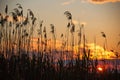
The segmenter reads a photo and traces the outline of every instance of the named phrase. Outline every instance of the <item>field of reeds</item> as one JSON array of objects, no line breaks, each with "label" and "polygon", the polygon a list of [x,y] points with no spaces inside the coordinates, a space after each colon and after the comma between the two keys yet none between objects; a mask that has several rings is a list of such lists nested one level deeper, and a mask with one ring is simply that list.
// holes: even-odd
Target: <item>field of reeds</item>
[{"label": "field of reeds", "polygon": [[[84,24],[80,25],[79,28],[78,35],[78,39],[77,46],[78,44],[78,49],[76,57],[74,57],[74,52],[75,40],[74,42],[75,25],[72,20],[72,14],[68,11],[64,12],[65,16],[68,20],[67,27],[66,25],[67,32],[66,34],[62,33],[61,34],[61,50],[58,51],[56,47],[57,43],[56,42],[57,38],[56,37],[56,30],[54,24],[50,24],[51,30],[50,32],[52,36],[50,40],[52,41],[49,41],[47,31],[43,24],[44,21],[42,19],[39,23],[39,29],[37,30],[38,34],[37,43],[37,51],[34,51],[34,41],[33,43],[34,36],[34,32],[35,32],[34,28],[36,24],[37,19],[31,9],[27,9],[27,14],[25,17],[23,14],[23,8],[20,4],[16,4],[17,8],[14,8],[12,12],[8,11],[9,8],[7,4],[5,10],[5,14],[0,14],[0,80],[119,80],[120,78],[120,73],[118,72],[118,68],[117,61],[119,57],[119,53],[118,52],[114,52],[114,50],[111,50],[112,53],[113,51],[116,55],[116,63],[114,66],[116,67],[111,70],[106,70],[103,66],[103,70],[98,70],[99,61],[96,57],[93,61],[90,57],[91,50],[90,49],[86,47],[87,41],[86,43],[86,38],[84,30]],[[107,38],[105,33],[101,32],[104,41],[104,45],[103,46],[105,52],[107,48]],[[103,56],[103,60],[102,58],[103,65],[107,63],[106,62],[104,55]],[[54,56],[59,53],[60,54],[56,60]],[[81,51],[81,48],[81,44],[83,44],[83,47]],[[51,43],[52,45],[48,47],[48,43],[49,45]],[[96,42],[96,38],[94,42],[95,44]],[[120,42],[118,42],[118,47],[120,43]]]}]

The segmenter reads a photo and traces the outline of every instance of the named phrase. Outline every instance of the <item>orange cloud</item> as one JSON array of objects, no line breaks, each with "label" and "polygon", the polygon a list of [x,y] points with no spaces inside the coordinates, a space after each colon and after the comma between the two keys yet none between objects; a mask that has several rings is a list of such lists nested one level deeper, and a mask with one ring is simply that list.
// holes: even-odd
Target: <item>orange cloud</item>
[{"label": "orange cloud", "polygon": [[[87,52],[89,48],[90,50],[90,58],[92,59],[96,59],[96,58],[100,60],[103,59],[115,59],[116,57],[114,53],[110,51],[106,51],[108,50],[104,51],[104,48],[102,46],[96,45],[96,48],[94,43],[88,43],[90,44],[86,44],[86,48],[87,46],[86,50]],[[74,52],[76,55],[78,51],[78,46],[75,46],[74,49],[75,49]],[[81,52],[83,52],[83,43],[81,46],[81,50],[80,48]],[[80,57],[82,58],[82,53]],[[88,49],[87,50],[87,48],[88,48]]]},{"label": "orange cloud", "polygon": [[80,23],[76,20],[73,20],[73,23],[76,25]]},{"label": "orange cloud", "polygon": [[89,2],[95,4],[101,4],[111,2],[119,2],[120,0],[86,0]]},{"label": "orange cloud", "polygon": [[[110,51],[104,50],[104,48],[102,46],[96,45],[93,43],[89,43],[87,44],[86,45],[86,51],[87,53],[89,48],[90,50],[90,58],[92,59],[96,59],[96,58],[100,60],[101,59],[116,59],[115,53],[114,53]],[[38,51],[38,38],[34,38],[33,41],[34,42],[33,45],[31,44],[31,48],[33,46],[33,50],[34,50]],[[59,53],[62,53],[60,52],[59,51],[60,51],[61,51],[62,47],[61,49],[62,43],[62,42],[58,40],[56,40],[56,48],[58,51]],[[52,41],[51,39],[47,41],[47,46],[48,50],[50,47],[52,50],[53,46],[53,39]],[[76,56],[78,53],[78,47],[79,49],[78,45],[75,45],[74,48],[74,58],[78,57]],[[82,53],[83,51],[83,44],[81,44],[80,48],[80,52]],[[68,50],[71,51],[71,47],[72,46],[68,45]],[[84,54],[81,54],[80,56],[82,59],[82,55]],[[67,48],[63,49],[66,50],[66,49]],[[43,47],[44,49],[44,44]]]},{"label": "orange cloud", "polygon": [[[111,3],[116,2],[120,2],[120,0],[80,0],[82,4],[83,3],[84,3],[88,2],[94,4],[101,4],[108,3],[113,2]],[[61,3],[63,4],[60,4],[64,6],[69,5],[75,2],[76,1],[78,0],[68,0],[68,1]]]},{"label": "orange cloud", "polygon": [[81,24],[79,25],[83,24],[85,27],[87,24],[88,23],[81,21],[80,22],[77,20],[73,20],[73,23],[76,25]]},{"label": "orange cloud", "polygon": [[77,0],[69,0],[67,1],[62,3],[61,5],[66,6],[64,5],[68,5],[75,2]]}]

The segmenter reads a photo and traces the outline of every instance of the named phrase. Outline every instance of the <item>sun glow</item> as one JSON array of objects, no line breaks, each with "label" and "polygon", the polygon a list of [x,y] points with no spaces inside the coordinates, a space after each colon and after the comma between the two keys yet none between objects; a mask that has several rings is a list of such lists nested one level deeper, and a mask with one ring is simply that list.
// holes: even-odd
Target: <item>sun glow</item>
[{"label": "sun glow", "polygon": [[105,59],[111,59],[115,58],[115,54],[112,52],[105,50],[104,49],[104,48],[98,45],[96,45],[93,43],[89,44],[88,45],[88,46],[91,51],[91,56],[92,58]]},{"label": "sun glow", "polygon": [[[86,48],[85,46],[86,50],[87,53],[90,48],[90,59],[96,59],[96,58],[100,60],[103,59],[115,59],[115,54],[114,53],[103,49],[104,48],[98,45],[94,46],[96,45],[93,43],[89,43],[91,44],[86,44]],[[74,46],[74,56],[75,58],[78,53],[78,51],[80,51],[80,58],[82,58],[83,52],[83,45],[81,45],[80,48],[77,46]],[[63,49],[62,46],[62,42],[58,40],[56,40],[56,50],[61,51],[61,50],[65,50],[63,51],[67,50],[66,47]],[[47,41],[48,45],[47,43],[47,48],[49,48],[53,49],[53,41],[51,40],[49,40]],[[38,51],[37,50],[38,48],[37,39],[37,38],[34,38],[34,46],[33,44],[34,50]],[[68,50],[71,51],[71,47],[69,46],[68,45]],[[79,50],[77,49],[79,48]]]},{"label": "sun glow", "polygon": [[103,68],[102,67],[98,67],[97,70],[101,72],[103,71]]}]

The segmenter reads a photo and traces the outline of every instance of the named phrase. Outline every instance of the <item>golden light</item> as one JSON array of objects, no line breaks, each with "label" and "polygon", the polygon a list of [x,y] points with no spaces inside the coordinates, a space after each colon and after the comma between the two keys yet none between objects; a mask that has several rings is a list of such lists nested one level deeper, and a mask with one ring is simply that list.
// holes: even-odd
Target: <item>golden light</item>
[{"label": "golden light", "polygon": [[106,58],[104,59],[114,59],[115,55],[114,53],[109,51],[105,50],[104,49],[102,46],[96,45],[96,47],[94,43],[90,43],[92,44],[87,44],[87,45],[91,51],[91,56],[92,54],[91,58],[93,59],[97,59],[95,58],[100,59]]},{"label": "golden light", "polygon": [[[88,46],[87,47],[91,50],[90,53],[90,58],[92,59],[96,59],[97,58],[99,60],[104,59],[102,58],[109,59],[114,59],[115,58],[115,54],[112,52],[106,50],[105,52],[104,49],[102,46],[96,45],[95,47],[94,43],[90,43],[86,45]],[[56,40],[56,48],[59,52],[61,50],[62,42],[60,40]],[[34,37],[34,42],[33,40],[34,44],[33,46],[36,51],[38,48],[37,40],[39,39],[35,38]],[[74,56],[75,58],[78,53],[78,47],[76,44],[74,47]],[[48,41],[47,47],[50,48],[48,47],[53,47],[53,40],[48,40],[47,43]],[[80,48],[81,52],[84,52],[82,51],[83,49],[83,45],[81,45]],[[69,44],[68,49],[69,50],[71,50],[71,46]],[[81,53],[80,58],[82,58],[82,54]],[[63,49],[66,50],[66,49],[67,48]]]},{"label": "golden light", "polygon": [[103,71],[103,68],[102,67],[98,67],[97,70],[101,72]]},{"label": "golden light", "polygon": [[[97,57],[98,60],[102,60],[103,58],[106,59],[115,59],[116,56],[115,55],[113,52],[105,50],[104,49],[103,47],[99,45],[95,45],[94,43],[88,43],[90,44],[86,44],[86,47],[90,49],[90,59],[94,59],[94,61]],[[78,46],[74,46],[74,53],[77,54],[78,52]],[[81,44],[80,48],[81,52],[84,52],[82,51],[83,49],[83,45]],[[80,57],[82,58],[82,53],[81,55]],[[87,49],[86,50],[87,52]]]}]

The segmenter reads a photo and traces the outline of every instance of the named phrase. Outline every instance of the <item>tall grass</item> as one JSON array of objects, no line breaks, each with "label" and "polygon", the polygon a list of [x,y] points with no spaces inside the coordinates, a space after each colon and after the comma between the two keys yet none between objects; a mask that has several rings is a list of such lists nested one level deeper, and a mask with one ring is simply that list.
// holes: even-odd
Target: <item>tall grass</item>
[{"label": "tall grass", "polygon": [[[87,46],[86,37],[84,25],[79,26],[78,39],[78,53],[77,58],[74,54],[75,40],[75,25],[72,20],[72,14],[68,11],[63,12],[66,16],[68,20],[67,25],[67,33],[65,34],[63,33],[59,36],[61,36],[61,41],[62,41],[60,50],[57,50],[56,43],[57,38],[56,35],[56,29],[54,25],[50,24],[51,29],[50,31],[52,36],[51,38],[51,42],[49,41],[46,28],[48,28],[43,25],[43,21],[40,21],[40,23],[38,27],[38,36],[37,51],[34,51],[34,35],[37,19],[34,14],[34,12],[30,9],[27,10],[27,14],[24,18],[23,12],[23,8],[20,3],[16,4],[17,8],[13,8],[13,12],[8,12],[8,5],[6,5],[5,12],[5,18],[0,12],[0,80],[81,80],[109,80],[113,80],[114,77],[116,77],[116,73],[114,72],[109,72],[103,73],[98,72],[97,67],[99,63],[97,57],[95,61],[90,58],[91,52],[91,48],[90,50]],[[101,32],[104,39],[104,50],[108,49],[107,48],[107,41],[106,36],[104,32]],[[118,72],[117,76],[116,80],[120,79],[119,75],[120,75]],[[9,21],[9,17],[12,17],[13,21]],[[118,54],[120,53],[116,53],[116,56],[117,60],[119,56]],[[48,49],[51,44],[51,50]],[[94,42],[96,45],[96,38]],[[81,48],[82,43],[83,44],[83,48]],[[116,65],[116,70],[117,68],[117,63]],[[33,53],[32,54],[32,55],[29,54]],[[79,57],[82,56],[82,58]],[[70,45],[70,50],[69,48]]]}]

